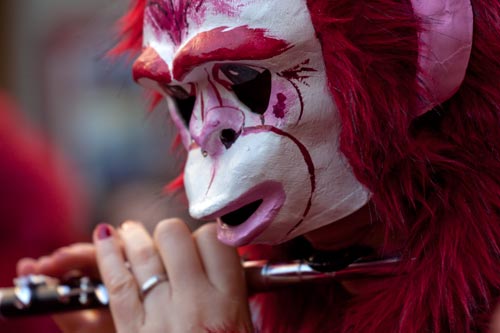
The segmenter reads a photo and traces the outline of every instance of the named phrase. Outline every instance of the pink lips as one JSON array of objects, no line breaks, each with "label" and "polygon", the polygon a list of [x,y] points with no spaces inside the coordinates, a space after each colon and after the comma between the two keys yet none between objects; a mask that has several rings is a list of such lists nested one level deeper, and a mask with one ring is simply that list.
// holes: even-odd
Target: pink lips
[{"label": "pink lips", "polygon": [[[231,246],[241,246],[249,243],[259,236],[272,222],[281,208],[285,200],[286,196],[281,183],[273,181],[267,181],[257,185],[219,211],[206,218],[217,218],[218,229],[218,239],[222,242]],[[220,217],[237,210],[257,200],[264,200],[258,208],[247,220],[240,225],[236,226],[230,226],[225,224],[221,221]]]}]

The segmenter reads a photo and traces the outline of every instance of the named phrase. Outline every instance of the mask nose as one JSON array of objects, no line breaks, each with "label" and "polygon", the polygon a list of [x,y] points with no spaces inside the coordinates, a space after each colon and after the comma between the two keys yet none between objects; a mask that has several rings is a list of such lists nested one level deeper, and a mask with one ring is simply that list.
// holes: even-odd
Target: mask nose
[{"label": "mask nose", "polygon": [[193,134],[192,137],[195,142],[199,145],[203,153],[211,156],[215,156],[221,154],[226,150],[230,149],[232,145],[236,142],[242,131],[244,123],[244,115],[242,111],[231,108],[221,107],[210,110],[205,116],[198,134]]}]

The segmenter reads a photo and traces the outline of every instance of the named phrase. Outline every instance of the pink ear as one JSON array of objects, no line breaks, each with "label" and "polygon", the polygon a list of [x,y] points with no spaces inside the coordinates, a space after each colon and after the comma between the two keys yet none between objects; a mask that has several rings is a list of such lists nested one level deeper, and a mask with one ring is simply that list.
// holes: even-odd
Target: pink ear
[{"label": "pink ear", "polygon": [[419,37],[420,42],[419,65],[422,72],[420,77],[429,95],[429,100],[420,102],[419,111],[419,116],[450,98],[459,88],[463,81],[471,54],[473,34],[473,13],[470,0],[412,0],[412,5],[415,13],[422,21],[422,30]]}]

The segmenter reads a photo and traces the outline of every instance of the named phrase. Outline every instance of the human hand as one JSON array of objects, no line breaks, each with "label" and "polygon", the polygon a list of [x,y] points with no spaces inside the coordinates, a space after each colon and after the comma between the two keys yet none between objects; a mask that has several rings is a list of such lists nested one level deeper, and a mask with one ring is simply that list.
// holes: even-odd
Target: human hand
[{"label": "human hand", "polygon": [[[95,278],[100,278],[97,265],[95,248],[93,244],[89,243],[77,243],[57,250],[50,255],[42,257],[38,259],[25,258],[20,260],[17,265],[17,271],[18,275],[40,274],[54,277],[62,279],[72,272],[78,272],[79,274]],[[90,310],[54,315],[53,319],[63,332],[80,333],[104,333],[115,332],[112,318],[109,310],[105,309],[99,310]]]},{"label": "human hand", "polygon": [[[177,333],[200,332],[251,332],[252,328],[249,311],[243,270],[236,250],[218,242],[214,223],[205,225],[192,234],[182,221],[175,219],[159,222],[152,239],[140,223],[126,222],[118,231],[107,225],[99,225],[94,232],[94,240],[100,273],[110,295],[110,307],[117,331],[121,333],[141,333],[164,332]],[[141,295],[140,287],[151,277],[167,273],[169,280],[158,283],[147,294]],[[127,259],[130,269],[126,264]]]},{"label": "human hand", "polygon": [[[107,225],[99,225],[94,232],[94,241],[101,277],[110,294],[110,308],[117,331],[121,333],[131,333],[168,332],[172,333],[207,332],[252,332],[243,268],[236,250],[219,242],[216,237],[216,229],[214,224],[204,225],[192,234],[182,220],[172,219],[159,223],[152,238],[141,224],[134,222],[126,222],[118,231]],[[140,287],[154,275],[168,274],[168,280],[158,283],[148,292],[141,295]],[[126,264],[128,260],[130,269]]]},{"label": "human hand", "polygon": [[[78,244],[58,250],[50,256],[38,260],[24,259],[18,265],[18,274],[42,274],[60,277],[69,271],[76,269],[87,275],[96,276],[99,267],[101,278],[109,291],[112,320],[110,314],[104,311],[96,311],[59,315],[54,318],[64,332],[115,332],[125,333],[150,332],[251,332],[252,330],[243,271],[237,252],[233,249],[220,243],[216,238],[215,224],[207,224],[192,234],[181,220],[162,221],[155,230],[154,241],[141,224],[134,222],[126,222],[118,231],[107,225],[101,225],[94,231],[94,244]],[[140,288],[149,278],[168,271],[168,280],[157,284],[145,295],[141,295]]]}]

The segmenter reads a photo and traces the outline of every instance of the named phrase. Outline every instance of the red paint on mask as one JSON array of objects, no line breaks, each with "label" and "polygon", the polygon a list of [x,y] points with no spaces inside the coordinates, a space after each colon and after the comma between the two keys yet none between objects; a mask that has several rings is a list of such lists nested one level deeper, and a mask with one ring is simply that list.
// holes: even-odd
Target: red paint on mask
[{"label": "red paint on mask", "polygon": [[212,75],[215,81],[224,87],[226,90],[231,91],[232,91],[232,85],[234,84],[228,81],[227,81],[220,77],[221,70],[220,69],[220,64],[216,64],[215,66],[214,64],[212,71]]},{"label": "red paint on mask", "polygon": [[[297,121],[297,125],[299,123],[303,115],[304,111],[304,101],[302,93],[298,85],[293,81],[291,79],[285,78],[295,89],[299,98],[300,106],[300,111],[299,116]],[[278,76],[282,77],[284,76],[280,73],[279,72]]]},{"label": "red paint on mask", "polygon": [[181,45],[183,34],[187,31],[188,27],[187,16],[191,13],[196,13],[199,9],[204,0],[183,1],[149,0],[145,10],[145,18],[147,23],[151,26],[155,28],[157,33],[166,32],[175,45]]},{"label": "red paint on mask", "polygon": [[207,1],[199,1],[199,4],[195,7],[195,11],[191,12],[189,18],[195,22],[196,24],[201,25],[204,21],[206,14],[208,10],[212,11],[214,15],[223,15],[229,17],[237,17],[240,13],[240,9],[244,5],[233,2],[229,2],[226,0],[211,0]]},{"label": "red paint on mask", "polygon": [[223,106],[222,98],[220,93],[217,88],[217,87],[211,79],[207,72],[207,80],[212,88],[215,95],[218,101],[219,105],[219,106]]},{"label": "red paint on mask", "polygon": [[203,123],[205,116],[205,106],[204,97],[203,93],[200,92],[199,97],[200,95],[201,112],[200,111],[201,115],[201,119]]},{"label": "red paint on mask", "polygon": [[297,123],[301,120],[304,110],[304,103],[302,94],[300,89],[296,82],[300,82],[308,86],[308,83],[305,81],[311,76],[302,74],[300,74],[305,72],[308,73],[317,71],[316,69],[309,67],[304,67],[310,63],[310,58],[301,63],[278,74],[278,76],[282,77],[289,81],[296,90],[299,98],[301,108]]},{"label": "red paint on mask", "polygon": [[[212,169],[211,176],[209,183],[209,184],[206,191],[205,196],[207,196],[213,184],[216,174],[218,166],[216,165],[214,165]],[[217,163],[216,161],[215,163]]]},{"label": "red paint on mask", "polygon": [[150,79],[161,84],[169,84],[171,81],[171,75],[168,66],[160,57],[154,49],[150,47],[145,49],[139,57],[133,64],[133,79],[138,83],[140,79],[145,78]]},{"label": "red paint on mask", "polygon": [[176,45],[180,45],[187,34],[189,27],[188,19],[199,25],[204,21],[208,9],[215,14],[221,14],[230,17],[237,17],[241,4],[228,3],[226,0],[192,0],[188,1],[182,0],[149,0],[145,12],[146,23],[155,29],[157,34],[163,33],[167,33],[172,41]]},{"label": "red paint on mask", "polygon": [[285,114],[286,103],[286,96],[282,93],[278,93],[277,96],[277,100],[278,100],[277,104],[273,106],[273,112],[276,117],[281,119],[284,118]]},{"label": "red paint on mask", "polygon": [[231,17],[235,17],[239,13],[238,8],[243,6],[241,5],[237,5],[229,3],[228,2],[227,0],[210,0],[211,5],[214,7],[216,15],[217,14],[222,14]]},{"label": "red paint on mask", "polygon": [[209,31],[203,32],[197,35],[186,44],[180,51],[174,61],[174,77],[180,81],[192,70],[196,67],[208,62],[217,61],[261,60],[271,58],[281,54],[292,47],[286,41],[270,37],[265,35],[266,31],[263,29],[253,29],[246,26],[242,26],[232,29],[225,27],[219,27]]},{"label": "red paint on mask", "polygon": [[301,82],[307,85],[309,85],[304,81],[310,77],[310,75],[305,74],[301,74],[305,72],[305,73],[316,72],[317,70],[311,67],[304,67],[310,63],[310,59],[307,59],[301,63],[280,73],[281,76],[289,80],[293,80]]}]

